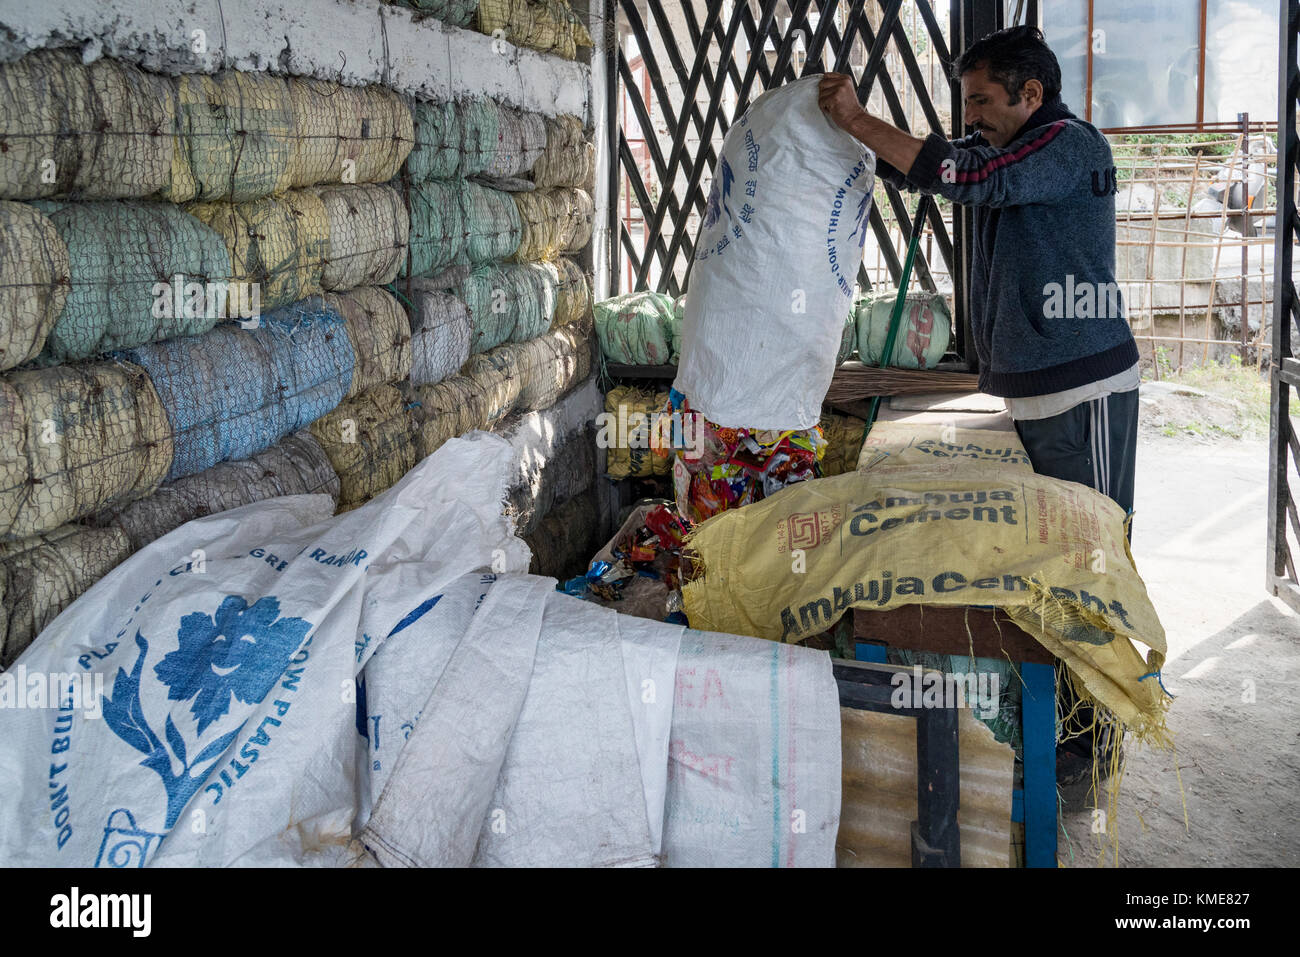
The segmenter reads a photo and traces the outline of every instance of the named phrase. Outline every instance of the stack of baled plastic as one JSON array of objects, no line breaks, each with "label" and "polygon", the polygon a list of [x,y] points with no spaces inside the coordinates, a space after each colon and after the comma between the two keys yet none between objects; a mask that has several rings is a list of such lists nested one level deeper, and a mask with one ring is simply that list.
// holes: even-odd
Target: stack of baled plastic
[{"label": "stack of baled plastic", "polygon": [[[589,32],[565,0],[478,0],[476,26],[482,33],[503,38],[512,44],[555,55],[571,60],[576,59],[578,47],[592,47],[592,41]],[[423,0],[410,0],[413,4]]]}]

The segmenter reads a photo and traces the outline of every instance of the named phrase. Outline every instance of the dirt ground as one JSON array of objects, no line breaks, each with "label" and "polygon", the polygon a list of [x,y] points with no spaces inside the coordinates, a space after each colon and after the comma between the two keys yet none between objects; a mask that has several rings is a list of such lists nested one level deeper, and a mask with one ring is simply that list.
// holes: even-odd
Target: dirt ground
[{"label": "dirt ground", "polygon": [[[1118,831],[1118,863],[1126,867],[1183,866],[1297,866],[1300,858],[1300,617],[1264,591],[1268,442],[1258,435],[1233,438],[1213,429],[1198,434],[1168,427],[1185,412],[1163,399],[1144,402],[1137,466],[1133,552],[1166,631],[1170,649],[1163,682],[1174,698],[1167,721],[1175,737],[1176,755],[1126,744],[1126,766],[1113,819]],[[1057,858],[1064,867],[1116,863],[1110,839],[1094,835],[1094,801],[1088,784],[1064,790]]]}]

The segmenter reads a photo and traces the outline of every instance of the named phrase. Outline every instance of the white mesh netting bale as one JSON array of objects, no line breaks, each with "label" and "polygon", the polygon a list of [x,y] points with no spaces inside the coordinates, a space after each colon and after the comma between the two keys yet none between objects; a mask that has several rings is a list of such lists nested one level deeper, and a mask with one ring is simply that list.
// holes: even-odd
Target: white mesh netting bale
[{"label": "white mesh netting bale", "polygon": [[472,356],[460,374],[448,377],[435,384],[409,388],[409,399],[418,433],[421,458],[431,454],[449,439],[477,429],[487,429],[510,413],[517,402],[521,384],[513,354],[506,350],[497,350],[495,354]]},{"label": "white mesh netting bale", "polygon": [[339,509],[346,509],[357,506],[390,487],[419,461],[418,437],[401,391],[390,385],[381,385],[350,399],[311,425],[310,430],[324,451],[339,479]]},{"label": "white mesh netting bale", "polygon": [[515,177],[531,171],[547,145],[547,132],[544,119],[541,115],[502,105],[499,109],[499,128],[497,149],[491,156],[484,172],[490,177]]},{"label": "white mesh netting bale", "polygon": [[106,58],[84,66],[75,52],[43,49],[0,67],[0,132],[5,148],[0,154],[0,197],[18,200],[68,195],[87,200],[151,196],[168,184],[174,156],[175,99],[171,81]]},{"label": "white mesh netting bale", "polygon": [[302,78],[288,81],[297,136],[296,150],[292,160],[291,186],[302,187],[325,183],[364,184],[387,182],[396,176],[414,143],[412,116],[408,105],[393,91],[381,86],[345,87],[333,82]]},{"label": "white mesh netting bale", "polygon": [[509,193],[471,182],[465,182],[462,186],[461,199],[465,214],[465,227],[467,235],[464,250],[464,261],[474,265],[505,259],[513,255],[519,246],[522,228],[517,204]]},{"label": "white mesh netting bale", "polygon": [[579,252],[590,241],[593,225],[594,205],[590,195],[580,188],[556,187],[511,194],[518,206],[522,225],[521,241],[512,259],[519,262],[553,260],[563,253]]},{"label": "white mesh netting bale", "polygon": [[576,115],[564,114],[558,117],[545,119],[546,143],[543,152],[532,167],[532,179],[540,187],[562,186],[569,187],[583,187],[591,177],[594,166],[595,152],[594,144],[584,140],[582,121]]},{"label": "white mesh netting bale", "polygon": [[411,187],[409,194],[410,223],[409,244],[409,264],[403,263],[400,275],[417,277],[431,276],[460,260],[463,254],[466,238],[465,210],[461,198],[461,183],[438,180],[431,180]]},{"label": "white mesh netting bale", "polygon": [[200,473],[165,484],[151,495],[120,508],[111,509],[95,517],[96,524],[120,529],[129,540],[132,550],[137,550],[193,519],[279,496],[306,494],[326,494],[338,502],[339,480],[318,442],[306,431],[301,431],[247,459],[220,463]]},{"label": "white mesh netting bale", "polygon": [[90,528],[74,525],[64,525],[50,532],[12,543],[0,543],[0,669],[8,668],[54,618],[99,579],[131,554],[132,548],[125,533],[115,528]]},{"label": "white mesh netting bale", "polygon": [[178,101],[174,159],[170,181],[162,195],[173,202],[226,199],[239,203],[280,193],[293,184],[294,162],[300,136],[288,80],[266,74],[226,70],[213,75],[186,74],[176,78]]},{"label": "white mesh netting bale", "polygon": [[586,28],[564,0],[479,0],[477,26],[480,31],[489,35],[497,35],[496,31],[512,44],[555,55],[571,60],[576,59],[578,46],[591,47],[592,41]]},{"label": "white mesh netting bale", "polygon": [[323,204],[328,222],[328,248],[322,267],[320,283],[325,290],[345,290],[368,285],[382,285],[394,281],[406,256],[409,233],[409,218],[402,199],[395,189],[384,185],[335,185],[316,187],[313,191]]},{"label": "white mesh netting bale", "polygon": [[68,295],[69,260],[67,247],[54,225],[37,209],[24,203],[0,201],[0,370],[8,369],[35,358],[41,351],[48,335],[63,309]]},{"label": "white mesh netting bale", "polygon": [[342,317],[317,297],[263,314],[257,329],[222,323],[205,334],[145,345],[123,354],[145,369],[161,400],[174,437],[175,448],[168,480],[197,474],[220,462],[248,458],[304,427],[337,406],[349,390],[356,358]]},{"label": "white mesh netting bale", "polygon": [[206,224],[169,203],[142,201],[86,202],[42,201],[38,203],[67,245],[71,287],[63,309],[47,338],[41,358],[50,363],[80,359],[157,340],[205,332],[224,316],[236,314],[243,297],[227,300],[230,254],[221,236]]},{"label": "white mesh netting bale", "polygon": [[589,334],[593,323],[592,302],[589,285],[585,274],[580,266],[571,258],[562,257],[556,261],[557,279],[558,283],[555,314],[553,321],[554,328],[573,324]]},{"label": "white mesh netting bale", "polygon": [[328,308],[335,310],[343,317],[355,357],[351,384],[347,394],[349,398],[378,385],[400,381],[409,375],[412,365],[410,323],[405,311],[394,297],[385,290],[371,286],[365,286],[342,293],[327,293],[323,298]]},{"label": "white mesh netting bale", "polygon": [[223,238],[230,256],[232,280],[258,284],[262,309],[271,309],[293,303],[320,292],[322,269],[329,250],[329,220],[323,201],[310,190],[296,190],[279,197],[241,203],[217,202],[193,204],[187,208],[188,212],[213,228]]},{"label": "white mesh netting bale", "polygon": [[110,503],[145,496],[161,482],[172,462],[173,446],[168,418],[157,392],[141,368],[124,362],[106,361],[11,372],[0,379],[0,539],[14,540],[50,530],[99,510]]},{"label": "white mesh netting bale", "polygon": [[518,359],[513,350],[506,347],[472,356],[461,372],[475,387],[472,399],[474,428],[489,429],[503,419],[514,409],[520,395],[521,381]]},{"label": "white mesh netting bale", "polygon": [[467,305],[450,292],[437,288],[427,280],[413,280],[411,284],[412,303],[411,322],[413,327],[411,348],[412,354],[410,381],[416,386],[436,383],[455,374],[469,358],[472,328]]},{"label": "white mesh netting bale", "polygon": [[472,326],[471,353],[483,352],[507,341],[520,342],[534,338],[548,328],[554,316],[558,280],[555,273],[536,263],[494,264],[480,267],[450,291],[468,306]]}]

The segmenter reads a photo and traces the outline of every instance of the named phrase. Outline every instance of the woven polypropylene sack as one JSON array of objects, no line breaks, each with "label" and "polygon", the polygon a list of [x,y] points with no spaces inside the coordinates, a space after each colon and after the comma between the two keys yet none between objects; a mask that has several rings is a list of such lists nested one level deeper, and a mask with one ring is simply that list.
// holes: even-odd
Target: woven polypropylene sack
[{"label": "woven polypropylene sack", "polygon": [[532,170],[546,147],[547,133],[544,119],[541,115],[502,105],[499,109],[499,132],[497,150],[491,155],[484,171],[489,177],[510,177],[519,176]]},{"label": "woven polypropylene sack", "polygon": [[536,337],[549,326],[554,315],[556,293],[558,285],[551,274],[533,264],[503,264],[480,267],[461,283],[452,289],[453,294],[467,304],[472,326],[471,353],[482,352],[508,341],[521,342]]},{"label": "woven polypropylene sack", "polygon": [[352,397],[375,386],[399,381],[409,376],[412,366],[410,323],[405,311],[391,294],[377,287],[365,286],[342,293],[327,293],[323,298],[327,308],[337,312],[343,317],[355,357],[353,373],[347,397]]},{"label": "woven polypropylene sack", "polygon": [[51,621],[97,580],[130,555],[132,549],[126,535],[116,528],[89,528],[66,524],[51,532],[13,543],[0,543],[0,668],[8,668]]},{"label": "woven polypropylene sack", "polygon": [[464,261],[473,265],[509,258],[519,248],[522,226],[517,205],[510,193],[466,181],[461,197],[465,213],[465,227],[467,235],[464,251]]},{"label": "woven polypropylene sack", "polygon": [[178,96],[176,141],[170,181],[162,195],[173,202],[226,199],[239,203],[279,193],[293,185],[295,160],[302,132],[298,128],[288,80],[266,74],[226,70],[213,75],[187,74],[177,77]]},{"label": "woven polypropylene sack", "polygon": [[[951,333],[951,316],[943,294],[914,291],[906,294],[892,357],[886,365],[894,367],[920,369],[934,368],[946,352]],[[888,335],[890,321],[897,298],[897,290],[884,288],[858,300],[855,306],[857,351],[862,362],[872,366],[880,365]]]},{"label": "woven polypropylene sack", "polygon": [[263,310],[288,305],[320,292],[323,266],[328,254],[330,241],[329,220],[324,203],[312,190],[296,190],[279,197],[243,203],[197,203],[188,207],[188,212],[213,228],[224,240],[230,255],[232,279],[257,284]]},{"label": "woven polypropylene sack", "polygon": [[289,86],[298,138],[292,164],[291,186],[299,187],[331,183],[361,184],[387,182],[397,174],[414,144],[413,123],[409,107],[396,93],[381,86],[345,87],[333,82],[310,79],[291,79]]},{"label": "woven polypropylene sack", "polygon": [[445,180],[455,178],[459,173],[463,134],[460,112],[452,100],[439,103],[416,100],[411,104],[414,144],[406,162],[406,170],[411,182],[417,185],[432,179]]},{"label": "woven polypropylene sack", "polygon": [[513,348],[506,346],[484,353],[472,356],[460,373],[472,383],[471,402],[472,428],[488,429],[503,419],[515,408],[520,396],[522,381],[518,355]]},{"label": "woven polypropylene sack", "polygon": [[226,279],[230,274],[230,254],[221,236],[201,221],[169,203],[134,201],[71,203],[56,201],[38,202],[67,246],[71,287],[63,309],[48,337],[41,358],[50,363],[79,359],[156,340],[205,332],[227,313],[232,300],[226,299]]},{"label": "woven polypropylene sack", "polygon": [[670,296],[650,290],[623,294],[594,304],[594,325],[603,355],[608,362],[632,365],[660,365],[669,363],[672,351],[670,341],[674,304]]},{"label": "woven polypropylene sack", "polygon": [[162,400],[175,440],[175,454],[167,480],[196,474],[222,461],[244,459],[270,446],[336,407],[349,390],[356,358],[342,317],[316,297],[263,315],[257,329],[246,329],[223,323],[205,334],[143,346],[127,352],[126,357],[146,369]]},{"label": "woven polypropylene sack", "polygon": [[558,288],[553,326],[576,325],[582,327],[589,332],[593,323],[591,292],[586,276],[581,267],[571,259],[562,257],[556,261]]},{"label": "woven polypropylene sack", "polygon": [[431,15],[444,23],[459,26],[467,26],[473,21],[479,0],[387,0],[389,4],[402,6]]},{"label": "woven polypropylene sack", "polygon": [[418,277],[429,276],[457,262],[462,256],[466,239],[465,213],[460,194],[462,184],[452,181],[430,180],[411,188],[409,193],[410,225],[409,248],[409,266],[404,262],[399,275]]},{"label": "woven polypropylene sack", "polygon": [[564,0],[479,0],[477,25],[480,32],[494,36],[497,30],[512,44],[555,55],[571,60],[576,59],[578,46],[592,46],[592,40],[586,28]]},{"label": "woven polypropylene sack", "polygon": [[592,491],[585,491],[566,502],[555,505],[549,513],[542,518],[536,532],[524,538],[533,554],[530,573],[566,579],[585,570],[589,559],[600,544],[597,540],[598,524],[596,500]]},{"label": "woven polypropylene sack", "polygon": [[41,352],[47,337],[63,309],[69,293],[69,259],[67,247],[54,224],[37,209],[24,203],[0,201],[0,370],[11,368],[33,358]]},{"label": "woven polypropylene sack", "polygon": [[220,463],[198,474],[164,484],[151,495],[120,508],[106,510],[95,517],[95,524],[120,529],[130,541],[131,550],[137,550],[193,519],[279,496],[306,494],[327,494],[337,502],[340,483],[327,457],[315,439],[305,430],[285,438],[279,443],[244,460]]},{"label": "woven polypropylene sack", "polygon": [[414,466],[419,457],[415,430],[401,392],[392,386],[382,385],[347,400],[339,407],[312,424],[311,433],[321,445],[339,479],[339,508],[346,508],[360,504],[390,487]]},{"label": "woven polypropylene sack", "polygon": [[75,52],[60,50],[33,51],[20,60],[0,66],[0,124],[5,148],[0,154],[0,198],[25,199],[70,195],[85,199],[108,199],[150,196],[167,185],[170,178],[174,152],[175,96],[171,81],[106,58],[84,66]]},{"label": "woven polypropylene sack", "polygon": [[851,358],[856,351],[857,345],[857,325],[855,313],[851,311],[847,316],[837,356],[837,364],[841,364]]},{"label": "woven polypropylene sack", "polygon": [[104,361],[12,372],[0,379],[0,538],[11,540],[51,530],[92,513],[115,501],[123,501],[149,494],[164,478],[172,461],[173,448],[168,419],[159,395],[142,369],[127,363]]},{"label": "woven polypropylene sack", "polygon": [[466,304],[448,291],[434,288],[427,280],[413,280],[411,284],[412,310],[411,314],[412,336],[411,346],[412,356],[410,380],[413,385],[423,385],[435,383],[455,374],[469,358],[472,328]]},{"label": "woven polypropylene sack", "polygon": [[328,222],[328,249],[322,268],[320,283],[325,290],[344,290],[367,285],[382,285],[393,281],[405,259],[409,232],[409,218],[401,197],[394,188],[382,185],[341,185],[316,187],[313,191],[323,204]]},{"label": "woven polypropylene sack", "polygon": [[582,120],[573,114],[564,114],[557,117],[545,119],[546,146],[532,168],[533,181],[540,187],[557,186],[582,187],[587,182],[594,164],[594,145],[584,139]]},{"label": "woven polypropylene sack", "polygon": [[666,390],[658,393],[629,386],[617,386],[605,395],[605,411],[611,419],[606,455],[606,475],[616,479],[669,475],[672,460],[670,455],[656,455],[652,449],[651,417],[666,410],[669,395]]},{"label": "woven polypropylene sack", "polygon": [[557,501],[563,502],[590,488],[594,478],[595,460],[595,448],[592,428],[585,428],[566,438],[527,483],[513,487],[507,494],[507,511],[514,521],[516,534],[526,536],[534,533]]}]

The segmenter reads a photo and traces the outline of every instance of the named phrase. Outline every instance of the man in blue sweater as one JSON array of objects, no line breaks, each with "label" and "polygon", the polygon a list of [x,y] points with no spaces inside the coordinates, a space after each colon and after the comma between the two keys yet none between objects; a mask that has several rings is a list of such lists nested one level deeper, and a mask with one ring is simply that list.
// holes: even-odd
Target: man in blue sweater
[{"label": "man in blue sweater", "polygon": [[[1015,27],[993,33],[971,46],[956,64],[966,123],[976,132],[952,142],[933,134],[921,140],[866,113],[858,103],[852,77],[827,73],[819,88],[820,104],[831,120],[877,153],[877,174],[895,185],[938,195],[973,209],[975,239],[970,268],[970,320],[982,391],[1004,398],[1035,471],[1098,489],[1132,512],[1139,383],[1138,353],[1115,282],[1115,169],[1109,144],[1097,129],[1072,114],[1060,98],[1060,67],[1037,27]],[[1058,748],[1058,775],[1063,782],[1077,779],[1090,771],[1091,753],[1108,751],[1108,743],[1075,739]],[[1093,722],[1086,707],[1065,723],[1064,734],[1077,733]],[[1075,705],[1067,695],[1061,702],[1063,716]]]}]

